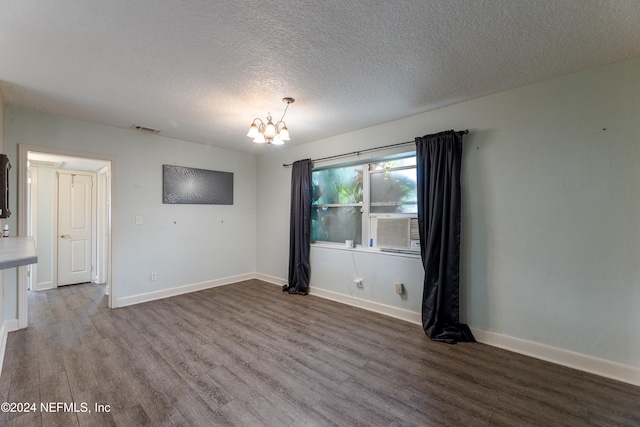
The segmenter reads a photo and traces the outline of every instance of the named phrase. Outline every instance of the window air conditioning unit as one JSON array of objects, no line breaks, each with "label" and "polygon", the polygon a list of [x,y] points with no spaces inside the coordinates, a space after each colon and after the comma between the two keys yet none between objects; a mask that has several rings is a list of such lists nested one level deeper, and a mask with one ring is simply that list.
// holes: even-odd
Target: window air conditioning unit
[{"label": "window air conditioning unit", "polygon": [[420,248],[418,218],[402,217],[378,217],[376,223],[376,246],[384,250],[387,249],[394,250],[419,252]]}]

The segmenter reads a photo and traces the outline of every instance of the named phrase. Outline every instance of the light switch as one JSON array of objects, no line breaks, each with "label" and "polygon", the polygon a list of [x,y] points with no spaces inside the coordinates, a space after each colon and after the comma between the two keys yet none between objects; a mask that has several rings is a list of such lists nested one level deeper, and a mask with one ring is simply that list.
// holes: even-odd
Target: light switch
[{"label": "light switch", "polygon": [[135,218],[135,224],[137,225],[141,225],[142,223],[142,216],[140,215],[136,215]]}]

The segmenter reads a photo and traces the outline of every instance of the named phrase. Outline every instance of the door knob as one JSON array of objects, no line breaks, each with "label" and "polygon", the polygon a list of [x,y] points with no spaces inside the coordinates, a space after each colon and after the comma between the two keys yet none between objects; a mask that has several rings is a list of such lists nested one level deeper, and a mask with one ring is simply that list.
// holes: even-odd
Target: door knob
[{"label": "door knob", "polygon": [[61,234],[60,237],[63,238],[70,238],[71,236],[67,234]]}]

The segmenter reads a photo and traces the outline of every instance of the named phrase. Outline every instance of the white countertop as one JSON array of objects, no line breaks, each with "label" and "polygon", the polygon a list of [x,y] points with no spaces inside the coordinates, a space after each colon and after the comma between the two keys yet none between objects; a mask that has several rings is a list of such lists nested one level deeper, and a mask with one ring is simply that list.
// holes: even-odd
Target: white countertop
[{"label": "white countertop", "polygon": [[37,258],[35,250],[35,244],[32,237],[0,237],[0,270],[31,264],[37,263]]}]

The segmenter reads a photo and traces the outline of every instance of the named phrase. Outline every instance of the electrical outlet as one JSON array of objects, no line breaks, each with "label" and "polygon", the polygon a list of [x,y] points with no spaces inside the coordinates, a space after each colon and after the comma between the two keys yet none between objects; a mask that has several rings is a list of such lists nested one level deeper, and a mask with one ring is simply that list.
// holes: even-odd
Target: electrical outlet
[{"label": "electrical outlet", "polygon": [[363,279],[357,278],[359,279],[355,279],[354,282],[358,288],[363,288]]},{"label": "electrical outlet", "polygon": [[404,292],[404,287],[402,283],[398,282],[395,285],[395,289],[397,294],[402,295]]},{"label": "electrical outlet", "polygon": [[152,272],[150,276],[150,280],[153,281],[157,280],[157,274],[156,272]]}]

